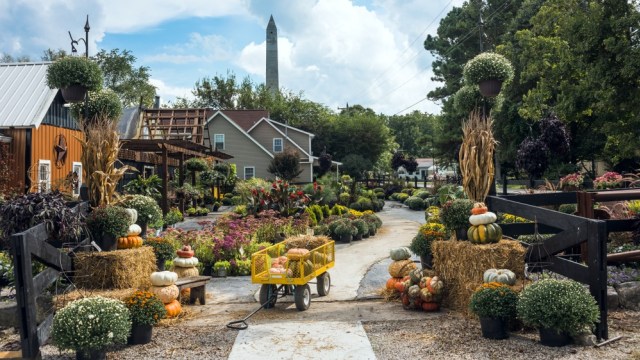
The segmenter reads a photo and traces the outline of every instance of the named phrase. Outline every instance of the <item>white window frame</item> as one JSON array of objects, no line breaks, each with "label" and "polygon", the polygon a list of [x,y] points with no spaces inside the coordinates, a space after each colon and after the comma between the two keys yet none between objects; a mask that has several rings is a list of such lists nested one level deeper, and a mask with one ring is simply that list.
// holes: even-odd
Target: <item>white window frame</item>
[{"label": "white window frame", "polygon": [[[274,153],[279,153],[283,152],[284,148],[284,145],[283,138],[273,138],[272,144],[272,148]],[[280,149],[278,150],[276,150],[276,141],[279,140],[280,144]]]},{"label": "white window frame", "polygon": [[147,171],[148,169],[150,174],[149,177],[154,175],[155,173],[155,166],[151,166],[145,165],[143,167],[143,172],[142,174],[144,178],[147,178]]},{"label": "white window frame", "polygon": [[74,188],[72,192],[74,197],[79,197],[80,193],[80,189],[82,185],[83,177],[82,179],[83,173],[82,175],[83,171],[82,163],[80,162],[73,162],[72,165],[72,172],[76,172],[78,176],[78,183],[76,188]]},{"label": "white window frame", "polygon": [[[255,173],[255,166],[245,166],[244,169],[243,176],[244,180],[247,180],[256,176]],[[251,177],[247,177],[247,170],[250,169],[251,169],[253,174],[252,175]]]},{"label": "white window frame", "polygon": [[[51,170],[51,161],[49,160],[39,160],[38,163],[38,177],[37,175],[38,183],[38,192],[47,192],[51,191],[51,175],[52,177]],[[43,178],[43,175],[41,171],[43,165],[47,166],[48,168],[48,173],[46,177],[47,178]],[[43,190],[42,186],[44,181],[45,188]]]},{"label": "white window frame", "polygon": [[[214,148],[220,150],[225,150],[225,134],[214,134]],[[222,146],[223,147],[217,147],[217,145],[215,144],[221,143],[217,141],[216,137],[218,137],[218,136],[222,137],[222,142],[221,140]]]}]

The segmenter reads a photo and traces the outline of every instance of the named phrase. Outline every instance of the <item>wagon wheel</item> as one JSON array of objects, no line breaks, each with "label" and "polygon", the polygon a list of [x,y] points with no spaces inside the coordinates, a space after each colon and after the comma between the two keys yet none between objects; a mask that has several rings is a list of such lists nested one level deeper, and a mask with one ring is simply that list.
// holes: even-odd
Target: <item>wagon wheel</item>
[{"label": "wagon wheel", "polygon": [[260,289],[259,297],[260,303],[266,309],[274,307],[276,303],[278,290],[276,285],[272,284],[263,284]]},{"label": "wagon wheel", "polygon": [[305,284],[306,285],[295,286],[295,293],[294,298],[296,307],[299,311],[303,311],[308,309],[310,305],[311,299],[311,293],[309,285]]},{"label": "wagon wheel", "polygon": [[331,282],[330,274],[328,272],[324,272],[324,273],[317,277],[317,289],[319,296],[325,296],[329,294]]}]

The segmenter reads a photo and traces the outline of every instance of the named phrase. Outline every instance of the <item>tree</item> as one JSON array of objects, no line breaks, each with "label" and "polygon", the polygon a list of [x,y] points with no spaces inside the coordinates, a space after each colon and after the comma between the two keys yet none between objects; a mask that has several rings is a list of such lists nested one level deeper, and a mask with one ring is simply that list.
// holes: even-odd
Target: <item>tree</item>
[{"label": "tree", "polygon": [[366,171],[370,170],[373,165],[370,160],[366,159],[362,156],[358,154],[348,154],[342,161],[343,164],[341,168],[343,172],[357,179],[361,179],[365,175]]},{"label": "tree", "polygon": [[323,153],[319,156],[318,161],[319,166],[318,169],[319,170],[317,175],[320,177],[322,176],[331,170],[332,163],[332,159],[331,155],[323,151]]},{"label": "tree", "polygon": [[23,55],[15,57],[9,54],[1,53],[0,54],[0,63],[5,63],[26,62],[31,62],[31,60],[29,56],[25,55]]},{"label": "tree", "polygon": [[539,178],[544,174],[548,166],[548,150],[545,143],[538,138],[527,137],[521,144],[518,150],[517,166],[528,174],[530,182],[530,186],[534,187],[534,179]]},{"label": "tree", "polygon": [[272,174],[284,180],[291,181],[297,177],[303,171],[300,165],[299,154],[294,150],[290,148],[285,148],[283,152],[276,154],[269,165],[267,171]]},{"label": "tree", "polygon": [[416,159],[412,156],[407,159],[404,162],[403,166],[407,172],[408,173],[412,173],[416,171],[418,166]]},{"label": "tree", "polygon": [[393,155],[391,161],[391,166],[394,171],[398,171],[399,167],[403,166],[405,162],[405,157],[403,153],[399,151],[396,151]]},{"label": "tree", "polygon": [[150,75],[149,68],[145,66],[135,67],[136,57],[128,50],[113,49],[108,52],[103,49],[92,58],[100,65],[104,78],[104,86],[113,90],[118,96],[125,107],[136,106],[140,104],[151,107],[154,102],[154,98],[156,94],[155,87],[149,83]]},{"label": "tree", "polygon": [[44,51],[43,50],[43,55],[41,56],[41,60],[44,61],[54,61],[60,58],[64,57],[68,55],[66,51],[63,49],[59,49],[55,50],[50,48]]},{"label": "tree", "polygon": [[385,122],[389,129],[391,135],[395,137],[395,141],[400,145],[400,149],[406,153],[419,157],[429,156],[430,150],[431,140],[433,136],[434,126],[436,116],[418,111],[415,111],[408,114],[402,115],[395,115],[387,118]]}]

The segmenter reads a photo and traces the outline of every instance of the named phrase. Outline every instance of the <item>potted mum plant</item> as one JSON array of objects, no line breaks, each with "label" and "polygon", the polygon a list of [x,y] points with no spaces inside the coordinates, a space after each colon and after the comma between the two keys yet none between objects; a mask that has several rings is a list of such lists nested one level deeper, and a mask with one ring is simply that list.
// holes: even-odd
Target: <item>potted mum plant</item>
[{"label": "potted mum plant", "polygon": [[446,233],[444,225],[437,223],[426,223],[421,226],[417,235],[413,238],[409,248],[412,252],[420,257],[421,263],[423,269],[432,269],[432,258],[431,245],[433,241],[442,240],[446,240]]},{"label": "potted mum plant", "polygon": [[504,284],[496,282],[489,282],[481,285],[472,295],[469,305],[470,311],[477,315],[480,319],[481,328],[483,337],[491,339],[505,339],[509,337],[508,330],[508,321],[516,317],[517,294],[510,288]]},{"label": "potted mum plant", "polygon": [[55,314],[53,319],[51,336],[53,344],[61,350],[76,350],[76,359],[85,359],[89,360],[106,359],[106,350],[108,346],[126,343],[132,324],[129,311],[122,301],[100,297],[91,297],[77,300],[70,303]]},{"label": "potted mum plant", "polygon": [[222,260],[214,263],[213,268],[215,274],[219,277],[226,277],[229,272],[231,265],[229,261]]},{"label": "potted mum plant", "polygon": [[146,240],[148,226],[157,227],[162,226],[163,222],[162,211],[156,201],[151,197],[143,195],[129,195],[122,202],[122,206],[135,209],[137,211],[138,215],[137,223],[142,229],[140,236]]},{"label": "potted mum plant", "polygon": [[150,342],[152,337],[152,332],[153,326],[166,316],[166,310],[162,301],[154,294],[150,292],[138,290],[123,300],[129,310],[131,317],[132,324],[131,333],[127,341],[129,345],[140,344],[146,344]]},{"label": "potted mum plant", "polygon": [[76,119],[81,119],[85,117],[85,110],[86,112],[86,119],[91,120],[104,118],[111,119],[119,119],[123,111],[122,103],[117,94],[112,90],[108,89],[104,89],[99,91],[91,92],[90,91],[85,109],[85,103],[77,103],[72,105],[71,110]]},{"label": "potted mum plant", "polygon": [[540,343],[547,346],[563,346],[571,343],[571,336],[581,333],[585,328],[593,329],[594,324],[599,321],[599,311],[596,301],[580,283],[570,280],[543,279],[525,287],[520,295],[517,307],[517,314],[524,324],[540,329]]},{"label": "potted mum plant", "polygon": [[503,56],[499,54],[491,52],[486,52],[478,55],[466,63],[463,69],[463,75],[467,84],[478,84],[480,92],[484,97],[494,97],[498,95],[504,82],[511,80],[513,76],[513,68],[510,61]]},{"label": "potted mum plant", "polygon": [[341,242],[349,243],[353,240],[353,236],[357,234],[357,228],[353,224],[351,220],[346,218],[336,220],[336,224],[333,230],[333,232],[337,238],[338,237]]},{"label": "potted mum plant", "polygon": [[441,223],[442,223],[448,231],[455,231],[457,240],[467,240],[467,230],[470,225],[468,218],[474,203],[468,199],[454,199],[446,202],[442,207],[439,214]]},{"label": "potted mum plant", "polygon": [[111,251],[116,250],[117,244],[117,238],[126,236],[128,231],[131,219],[126,209],[121,207],[106,205],[108,206],[101,206],[93,210],[88,216],[86,220],[87,227],[90,231],[93,238],[103,251]]},{"label": "potted mum plant", "polygon": [[78,56],[65,56],[57,60],[50,65],[47,70],[47,83],[49,87],[61,89],[64,99],[68,102],[78,102],[83,101],[87,91],[97,91],[102,87],[103,79],[102,73],[98,64],[84,57]]},{"label": "potted mum plant", "polygon": [[369,228],[365,220],[361,219],[353,219],[352,224],[356,227],[357,231],[357,232],[354,236],[354,240],[362,240],[365,234],[369,237]]},{"label": "potted mum plant", "polygon": [[171,242],[164,238],[158,237],[148,237],[144,243],[144,245],[152,247],[156,258],[156,262],[158,271],[164,271],[166,261],[172,259],[174,255],[176,250]]},{"label": "potted mum plant", "polygon": [[558,187],[565,191],[576,191],[583,187],[582,186],[584,181],[584,176],[581,174],[576,172],[576,173],[569,174],[561,178]]}]

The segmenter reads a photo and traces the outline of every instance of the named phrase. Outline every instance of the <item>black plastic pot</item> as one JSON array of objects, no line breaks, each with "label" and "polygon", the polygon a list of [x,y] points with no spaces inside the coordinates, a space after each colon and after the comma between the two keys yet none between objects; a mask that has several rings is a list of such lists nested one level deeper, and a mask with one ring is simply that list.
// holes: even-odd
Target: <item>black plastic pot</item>
[{"label": "black plastic pot", "polygon": [[78,102],[82,102],[87,94],[87,87],[80,85],[72,85],[68,87],[61,89],[62,95],[65,101],[69,103]]},{"label": "black plastic pot", "polygon": [[502,81],[492,79],[482,81],[478,84],[480,93],[485,97],[496,97],[500,93],[502,85]]},{"label": "black plastic pot", "polygon": [[509,337],[508,328],[508,322],[505,318],[501,318],[481,317],[480,320],[482,335],[484,338],[500,340],[502,339],[506,339]]},{"label": "black plastic pot", "polygon": [[572,339],[570,335],[563,332],[559,332],[554,329],[541,328],[539,329],[540,339],[540,344],[551,347],[560,347],[565,346],[571,343]]},{"label": "black plastic pot", "polygon": [[151,342],[152,334],[152,329],[153,329],[152,325],[142,325],[134,324],[132,327],[131,334],[126,342],[130,345],[146,344]]},{"label": "black plastic pot", "polygon": [[433,263],[433,258],[432,254],[430,254],[426,255],[420,256],[420,260],[423,271],[425,269],[432,269]]},{"label": "black plastic pot", "polygon": [[106,350],[102,349],[96,349],[92,350],[77,350],[76,353],[76,360],[105,360],[106,358]]}]

